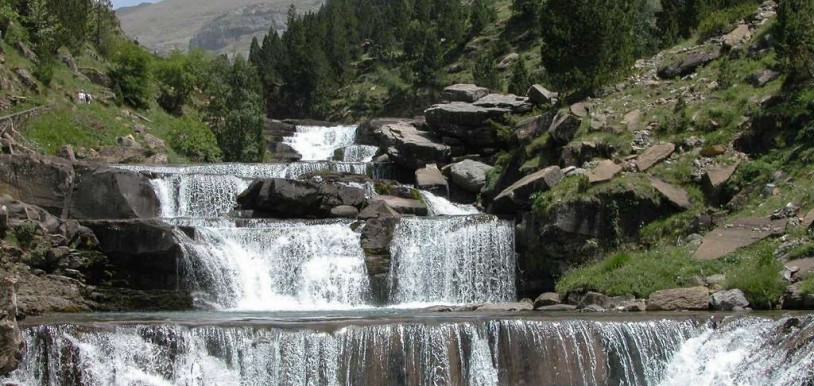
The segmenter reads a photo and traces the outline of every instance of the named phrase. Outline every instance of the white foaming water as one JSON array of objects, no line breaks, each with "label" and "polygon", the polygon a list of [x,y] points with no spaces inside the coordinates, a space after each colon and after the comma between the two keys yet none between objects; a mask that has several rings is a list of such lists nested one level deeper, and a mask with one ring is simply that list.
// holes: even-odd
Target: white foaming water
[{"label": "white foaming water", "polygon": [[351,145],[343,149],[343,157],[342,161],[347,162],[371,162],[375,156],[378,151],[378,147],[374,146],[366,145]]},{"label": "white foaming water", "polygon": [[336,150],[353,145],[356,138],[356,132],[357,126],[337,126],[333,127],[311,126],[297,126],[296,131],[292,137],[285,137],[282,141],[302,155],[302,161],[320,161],[332,159]]},{"label": "white foaming water", "polygon": [[724,322],[717,330],[708,329],[698,336],[686,341],[670,362],[660,385],[665,386],[693,385],[704,386],[761,386],[765,385],[782,386],[811,385],[814,379],[814,319],[811,315],[799,319],[784,319],[777,321],[758,318],[742,318]]},{"label": "white foaming water", "polygon": [[[28,385],[249,385],[473,385],[484,386],[526,384],[562,385],[649,385],[656,381],[664,366],[678,346],[696,333],[695,322],[668,320],[649,322],[629,322],[496,320],[430,323],[395,322],[383,324],[348,325],[337,329],[297,325],[293,328],[236,325],[191,327],[175,325],[72,326],[68,325],[32,327],[23,332],[27,348],[20,369],[10,375],[7,381]],[[628,363],[642,359],[633,367]]]},{"label": "white foaming water", "polygon": [[396,227],[391,245],[392,260],[390,278],[391,302],[398,303],[418,302],[423,303],[451,303],[502,302],[514,300],[516,295],[515,282],[515,267],[514,234],[511,222],[500,220],[492,216],[461,216],[444,218],[402,218]]},{"label": "white foaming water", "polygon": [[472,205],[469,205],[454,203],[448,200],[447,199],[426,191],[421,191],[421,195],[428,208],[429,214],[432,216],[452,216],[471,215],[480,214],[479,210]]},{"label": "white foaming water", "polygon": [[195,226],[196,236],[194,240],[179,230],[175,233],[185,250],[185,270],[187,279],[193,287],[198,301],[220,309],[239,310],[281,310],[342,309],[364,307],[369,297],[369,286],[367,273],[358,233],[352,231],[348,222],[331,221],[326,222],[286,221],[271,222],[257,221],[241,221],[240,228],[224,220],[178,220],[174,224]]}]

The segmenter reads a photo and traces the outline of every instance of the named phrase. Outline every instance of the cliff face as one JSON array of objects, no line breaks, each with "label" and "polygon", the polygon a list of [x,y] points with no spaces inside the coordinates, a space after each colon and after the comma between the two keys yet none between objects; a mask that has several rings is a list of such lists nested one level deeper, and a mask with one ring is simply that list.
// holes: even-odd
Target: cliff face
[{"label": "cliff face", "polygon": [[272,25],[276,29],[283,29],[288,8],[293,3],[299,12],[315,11],[324,1],[320,0],[274,0],[270,1],[248,0],[215,0],[202,2],[195,0],[164,0],[158,3],[123,9],[116,11],[124,31],[131,37],[138,40],[145,47],[160,54],[176,49],[184,50],[197,47],[222,52],[233,52],[246,53],[252,37],[267,32]]}]

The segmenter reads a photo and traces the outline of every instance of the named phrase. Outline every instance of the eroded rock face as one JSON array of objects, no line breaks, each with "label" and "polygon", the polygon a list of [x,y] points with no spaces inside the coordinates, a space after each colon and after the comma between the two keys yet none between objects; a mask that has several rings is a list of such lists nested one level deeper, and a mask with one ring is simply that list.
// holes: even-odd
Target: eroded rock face
[{"label": "eroded rock face", "polygon": [[347,206],[361,209],[365,203],[365,195],[362,189],[336,184],[294,180],[278,178],[274,179],[257,179],[237,199],[239,208],[245,210],[252,210],[255,217],[288,218],[324,218],[331,217],[333,208],[341,206]]},{"label": "eroded rock face", "polygon": [[386,149],[386,153],[396,165],[406,169],[415,170],[429,164],[444,164],[450,159],[451,150],[449,146],[440,143],[429,133],[419,131],[410,121],[395,119],[379,119],[360,125],[359,134],[363,144],[379,146]]},{"label": "eroded rock face", "polygon": [[40,156],[26,156],[0,155],[0,194],[7,194],[13,198],[29,204],[41,207],[57,217],[67,217],[68,210],[66,204],[71,198],[74,175],[73,170],[73,164],[66,160],[60,158]]},{"label": "eroded rock face", "polygon": [[662,310],[666,311],[681,310],[708,310],[710,306],[709,303],[709,290],[705,287],[700,287],[670,289],[655,292],[649,296],[647,306],[647,310],[654,311]]},{"label": "eroded rock face", "polygon": [[452,85],[445,88],[442,93],[442,98],[450,102],[465,102],[472,103],[484,97],[490,93],[489,89],[472,84],[455,84],[457,85]]},{"label": "eroded rock face", "polygon": [[17,312],[16,285],[16,281],[8,277],[0,278],[0,376],[4,376],[16,369],[22,358],[23,343],[21,334],[16,321]]},{"label": "eroded rock face", "polygon": [[527,208],[531,205],[529,200],[532,193],[547,190],[556,185],[562,180],[563,176],[560,167],[553,166],[534,173],[523,178],[511,185],[496,196],[490,208],[490,213],[501,214],[511,214],[522,208]]}]

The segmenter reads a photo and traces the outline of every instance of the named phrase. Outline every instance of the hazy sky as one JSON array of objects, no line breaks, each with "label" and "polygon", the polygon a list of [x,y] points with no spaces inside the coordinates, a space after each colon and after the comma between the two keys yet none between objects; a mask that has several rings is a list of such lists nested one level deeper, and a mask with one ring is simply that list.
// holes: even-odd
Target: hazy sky
[{"label": "hazy sky", "polygon": [[122,7],[130,6],[134,6],[143,3],[147,2],[148,3],[154,3],[160,1],[158,0],[112,0],[112,4],[114,9]]}]

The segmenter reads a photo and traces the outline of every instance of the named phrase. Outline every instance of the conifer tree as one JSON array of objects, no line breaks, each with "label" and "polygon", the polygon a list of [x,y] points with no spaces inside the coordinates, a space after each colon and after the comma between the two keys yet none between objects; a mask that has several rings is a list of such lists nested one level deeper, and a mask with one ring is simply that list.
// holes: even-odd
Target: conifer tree
[{"label": "conifer tree", "polygon": [[804,81],[814,79],[814,3],[810,0],[783,0],[778,3],[777,18],[778,51],[789,74],[788,84]]},{"label": "conifer tree", "polygon": [[512,76],[509,84],[508,91],[513,94],[518,95],[525,95],[530,86],[532,85],[533,81],[532,77],[527,68],[525,59],[521,55],[512,67]]},{"label": "conifer tree", "polygon": [[473,72],[475,83],[483,87],[486,87],[495,91],[502,91],[502,83],[495,62],[493,53],[486,51],[488,52],[481,53],[477,58]]}]

